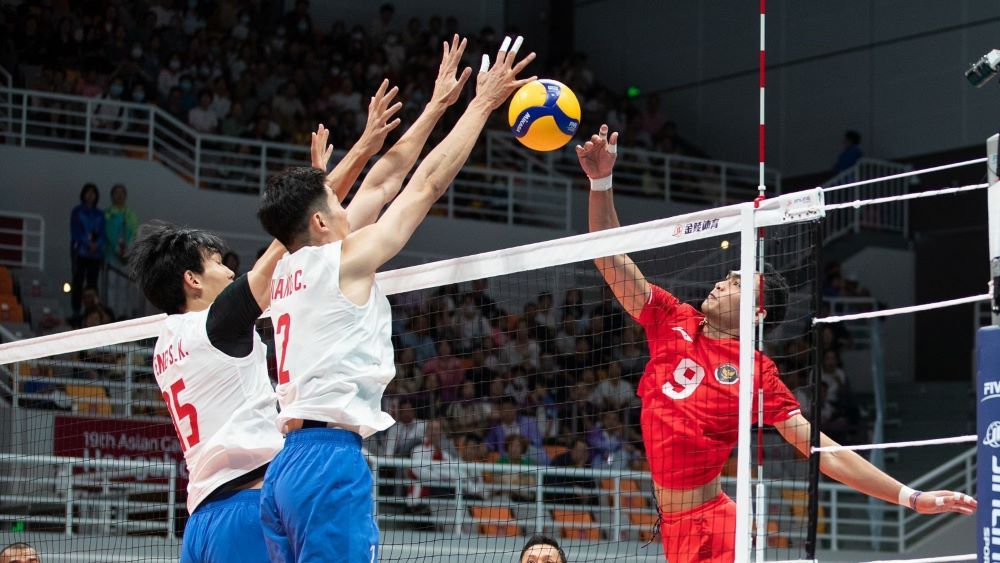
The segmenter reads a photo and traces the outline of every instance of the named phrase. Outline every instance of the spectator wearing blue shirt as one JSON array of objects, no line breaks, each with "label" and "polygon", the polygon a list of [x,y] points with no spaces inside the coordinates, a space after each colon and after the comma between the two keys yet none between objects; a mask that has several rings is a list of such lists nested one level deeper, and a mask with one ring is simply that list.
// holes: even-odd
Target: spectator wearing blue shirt
[{"label": "spectator wearing blue shirt", "polygon": [[71,250],[73,278],[72,283],[72,307],[74,315],[79,313],[83,290],[88,287],[96,288],[99,274],[103,264],[105,248],[105,214],[97,206],[99,195],[97,187],[92,183],[86,183],[80,193],[80,204],[73,209],[71,215]]},{"label": "spectator wearing blue shirt", "polygon": [[844,148],[838,157],[835,165],[834,172],[839,173],[852,167],[863,157],[863,153],[859,146],[861,137],[857,131],[851,130],[847,130],[844,136]]}]

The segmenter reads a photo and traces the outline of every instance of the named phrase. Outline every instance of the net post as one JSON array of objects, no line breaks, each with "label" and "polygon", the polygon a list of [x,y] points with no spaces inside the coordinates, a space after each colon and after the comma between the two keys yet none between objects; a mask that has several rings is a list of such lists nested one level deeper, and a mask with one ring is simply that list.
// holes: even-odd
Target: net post
[{"label": "net post", "polygon": [[543,533],[544,525],[544,506],[542,493],[544,486],[544,481],[545,473],[541,471],[535,471],[537,479],[537,484],[535,488],[536,517],[535,520],[535,533],[539,534]]},{"label": "net post", "polygon": [[455,530],[454,534],[457,536],[462,536],[462,514],[464,510],[464,499],[462,483],[464,461],[459,461],[459,469],[456,474],[455,485],[456,510],[455,521]]},{"label": "net post", "polygon": [[1000,134],[995,134],[987,140],[987,168],[989,185],[987,192],[989,254],[990,264],[990,274],[993,284],[993,298],[991,306],[992,314],[992,324],[1000,327],[1000,177],[998,177],[998,148],[1000,148]]},{"label": "net post", "polygon": [[[807,559],[816,559],[817,531],[819,504],[819,483],[820,453],[814,452],[809,455],[808,500],[808,523],[805,549]],[[811,420],[810,433],[810,451],[820,445],[820,419],[816,415],[821,397],[819,368],[823,353],[822,325],[814,325],[811,335],[813,339],[814,356],[811,367],[810,383],[812,384],[810,401],[813,405],[810,411]],[[822,249],[823,222],[818,221],[813,225],[815,279],[817,280],[814,290],[814,311],[820,312],[822,304],[822,285],[819,281],[823,272]]]},{"label": "net post", "polygon": [[171,463],[169,467],[168,488],[168,502],[167,511],[168,529],[167,534],[169,539],[175,539],[176,498],[177,468],[176,463]]},{"label": "net post", "polygon": [[[755,283],[740,284],[739,333],[739,400],[737,464],[735,563],[748,563],[750,559],[751,487],[750,445],[751,417],[753,394],[753,318],[755,307]],[[755,237],[755,211],[752,203],[740,205],[740,276],[742,280],[754,280],[757,249],[753,242]]]},{"label": "net post", "polygon": [[[73,478],[74,473],[70,465],[68,473],[69,473],[67,481],[66,499],[65,508],[65,535],[67,538],[72,537],[73,513]],[[70,463],[66,462],[67,466]]]}]

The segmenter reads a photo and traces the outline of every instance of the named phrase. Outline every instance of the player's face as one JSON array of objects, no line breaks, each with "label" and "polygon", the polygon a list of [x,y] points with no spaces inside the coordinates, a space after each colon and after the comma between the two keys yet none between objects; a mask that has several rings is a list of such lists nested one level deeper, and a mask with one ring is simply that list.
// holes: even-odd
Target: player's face
[{"label": "player's face", "polygon": [[539,544],[530,547],[524,554],[520,563],[563,563],[556,548],[550,545],[546,545]]},{"label": "player's face", "polygon": [[716,283],[712,290],[701,305],[701,310],[713,325],[721,328],[728,327],[738,327],[739,321],[739,313],[741,280],[738,272],[731,272],[726,278]]},{"label": "player's face", "polygon": [[330,242],[345,239],[350,232],[350,227],[346,211],[341,204],[334,191],[326,186],[328,210],[324,214],[324,222],[327,226]]},{"label": "player's face", "polygon": [[0,563],[37,563],[41,562],[35,548],[9,548],[0,555]]},{"label": "player's face", "polygon": [[199,275],[202,287],[202,298],[211,303],[234,279],[234,273],[222,263],[222,256],[218,253],[212,253],[203,259],[203,273]]}]

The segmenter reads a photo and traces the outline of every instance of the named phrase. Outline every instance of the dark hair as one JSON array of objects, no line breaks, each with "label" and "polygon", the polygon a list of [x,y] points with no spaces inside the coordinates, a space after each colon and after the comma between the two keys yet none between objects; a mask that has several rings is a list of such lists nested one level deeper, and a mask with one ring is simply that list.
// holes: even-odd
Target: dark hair
[{"label": "dark hair", "polygon": [[96,206],[99,200],[100,195],[97,187],[94,183],[88,182],[82,188],[79,196],[81,203],[85,203],[85,197],[88,192],[92,190],[95,195],[95,201],[94,205]]},{"label": "dark hair", "polygon": [[292,246],[307,233],[310,214],[327,208],[324,182],[325,174],[320,170],[309,167],[293,167],[271,177],[268,181],[261,205],[258,211],[258,219],[265,230],[287,247]]},{"label": "dark hair", "polygon": [[141,226],[137,238],[130,251],[129,260],[132,277],[142,289],[145,295],[153,305],[168,314],[181,313],[186,301],[183,285],[183,277],[186,270],[200,274],[204,272],[203,262],[207,256],[213,253],[223,254],[226,249],[225,244],[218,236],[203,230],[181,227],[160,221],[152,221]]},{"label": "dark hair", "polygon": [[125,194],[127,198],[127,190],[126,186],[122,183],[118,183],[114,184],[111,190],[112,197],[116,191],[120,189],[121,190],[125,193]]},{"label": "dark hair", "polygon": [[771,330],[784,320],[789,298],[789,286],[784,276],[780,273],[769,263],[765,262],[763,271],[764,287],[764,307],[767,313],[765,320],[765,330]]},{"label": "dark hair", "polygon": [[27,549],[36,550],[33,546],[25,542],[14,542],[0,549],[0,555],[4,554],[9,550],[15,549],[22,550]]},{"label": "dark hair", "polygon": [[567,559],[564,550],[561,548],[556,540],[546,535],[536,534],[531,537],[523,547],[518,562],[522,561],[528,549],[536,545],[548,545],[554,547],[558,552],[560,559],[560,563],[567,563]]},{"label": "dark hair", "polygon": [[861,139],[860,135],[857,131],[853,130],[849,130],[845,132],[845,139],[849,141],[852,144],[859,144]]}]

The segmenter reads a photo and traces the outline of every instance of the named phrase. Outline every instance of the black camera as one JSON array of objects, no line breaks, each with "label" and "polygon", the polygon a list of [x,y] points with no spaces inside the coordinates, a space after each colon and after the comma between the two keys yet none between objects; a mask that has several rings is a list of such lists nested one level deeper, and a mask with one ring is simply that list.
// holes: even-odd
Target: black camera
[{"label": "black camera", "polygon": [[966,71],[965,76],[974,87],[980,87],[990,80],[998,71],[998,66],[1000,66],[1000,50],[993,49],[976,62]]}]

